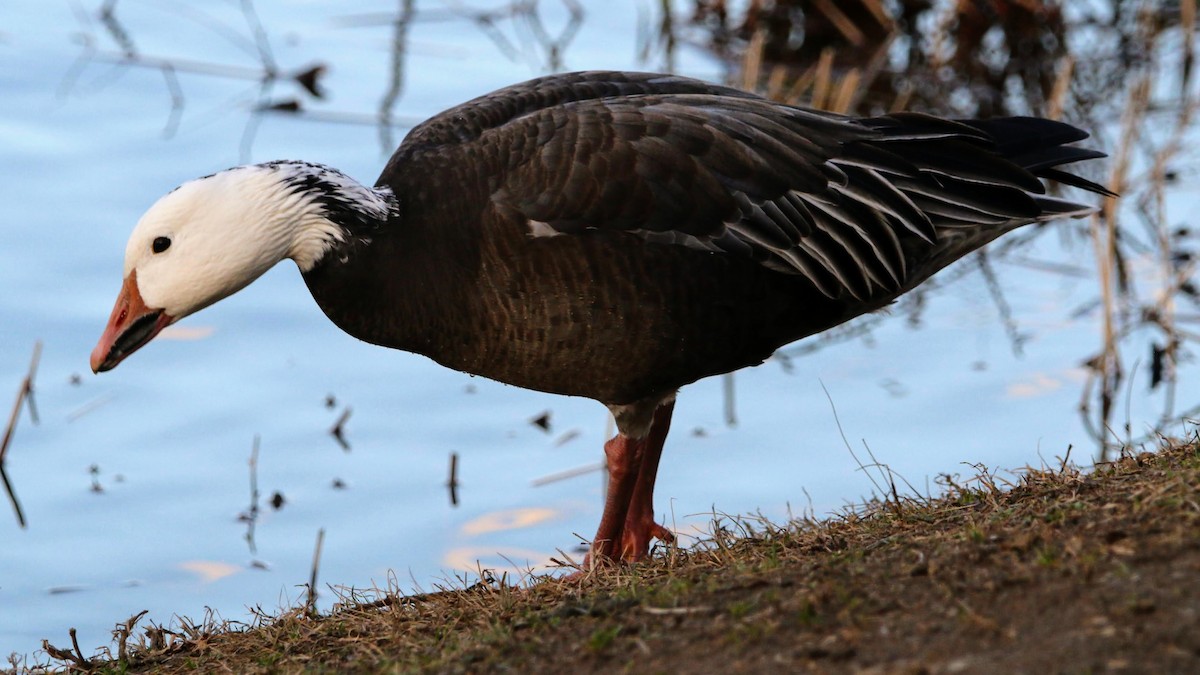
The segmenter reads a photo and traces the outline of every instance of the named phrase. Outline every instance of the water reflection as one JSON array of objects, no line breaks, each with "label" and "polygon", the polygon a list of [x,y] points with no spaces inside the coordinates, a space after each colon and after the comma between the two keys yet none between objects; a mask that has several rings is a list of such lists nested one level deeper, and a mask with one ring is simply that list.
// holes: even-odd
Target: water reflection
[{"label": "water reflection", "polygon": [[534,550],[508,546],[480,545],[479,546],[459,547],[449,550],[442,559],[442,564],[451,569],[469,572],[476,572],[480,570],[490,570],[493,574],[512,573],[520,579],[530,572],[540,573],[556,565],[552,555]]},{"label": "water reflection", "polygon": [[1071,377],[1078,382],[1085,377],[1084,371],[1076,369],[1060,372],[1061,377],[1048,373],[1035,373],[1009,385],[1006,390],[1006,395],[1011,398],[1031,398],[1045,395],[1062,387],[1064,378]]},{"label": "water reflection", "polygon": [[545,508],[523,508],[513,510],[490,513],[465,523],[461,528],[463,534],[474,536],[506,530],[528,527],[547,522],[559,516],[553,509]]},{"label": "water reflection", "polygon": [[218,561],[200,560],[180,562],[177,568],[193,574],[202,582],[209,583],[243,572],[245,568],[240,566]]},{"label": "water reflection", "polygon": [[[498,573],[505,572],[514,573],[519,579],[530,572],[543,573],[557,564],[551,554],[530,549],[503,545],[479,543],[449,548],[442,559],[442,564],[451,569],[473,572],[486,568]],[[550,508],[534,507],[491,512],[464,523],[459,529],[460,533],[469,537],[478,537],[493,533],[533,527],[562,519],[562,513]]]}]

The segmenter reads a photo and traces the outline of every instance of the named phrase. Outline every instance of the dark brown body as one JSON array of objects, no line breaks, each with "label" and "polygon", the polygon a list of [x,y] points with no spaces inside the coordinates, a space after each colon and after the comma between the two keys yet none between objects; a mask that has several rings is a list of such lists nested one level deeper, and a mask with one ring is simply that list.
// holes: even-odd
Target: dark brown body
[{"label": "dark brown body", "polygon": [[[421,236],[420,221],[378,237],[346,265],[329,264],[305,276],[322,310],[343,330],[366,341],[425,355],[448,367],[527,388],[623,404],[671,391],[703,377],[762,362],[779,346],[834,325],[862,312],[817,294],[802,277],[770,271],[753,261],[666,244],[648,244],[633,234],[597,232],[532,239],[525,224],[493,216],[485,221],[476,220],[473,245],[443,237]],[[391,270],[384,278],[357,272],[378,265]],[[359,298],[352,307],[342,301],[348,294]]]},{"label": "dark brown body", "polygon": [[[774,104],[743,92],[680,78],[622,73],[583,73],[545,78],[496,92],[445,112],[413,130],[393,157],[377,183],[395,194],[398,208],[388,222],[360,228],[304,277],[319,305],[340,328],[365,341],[425,355],[448,367],[530,389],[589,397],[611,405],[659,399],[700,378],[759,363],[780,346],[883,306],[957,258],[1022,224],[1084,207],[1041,197],[1040,170],[1099,154],[1060,145],[1085,135],[1068,126],[1040,120],[964,124],[917,115],[855,120]],[[1014,139],[998,138],[1007,125],[1020,127]]]}]

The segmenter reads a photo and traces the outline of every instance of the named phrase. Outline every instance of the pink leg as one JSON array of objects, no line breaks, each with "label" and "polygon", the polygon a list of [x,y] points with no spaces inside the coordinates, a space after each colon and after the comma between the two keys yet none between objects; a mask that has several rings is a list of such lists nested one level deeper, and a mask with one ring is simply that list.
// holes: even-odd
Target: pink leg
[{"label": "pink leg", "polygon": [[645,449],[633,489],[626,517],[621,545],[621,558],[626,561],[638,561],[647,557],[652,538],[668,543],[674,541],[674,535],[656,522],[653,505],[653,493],[659,461],[669,429],[674,403],[673,399],[662,405],[656,410],[650,431],[644,440]]},{"label": "pink leg", "polygon": [[644,439],[631,439],[619,433],[605,444],[605,451],[609,476],[606,500],[598,531],[593,539],[591,552],[587,558],[613,560],[619,543],[623,541],[623,531],[635,485],[639,475],[644,453]]},{"label": "pink leg", "polygon": [[585,568],[594,560],[621,560],[633,563],[647,556],[652,537],[665,541],[673,541],[673,535],[655,522],[652,499],[657,470],[662,450],[669,428],[674,405],[673,400],[656,409],[650,429],[644,438],[633,439],[619,433],[605,444],[609,478],[605,505],[598,530],[593,540],[591,552],[585,562]]}]

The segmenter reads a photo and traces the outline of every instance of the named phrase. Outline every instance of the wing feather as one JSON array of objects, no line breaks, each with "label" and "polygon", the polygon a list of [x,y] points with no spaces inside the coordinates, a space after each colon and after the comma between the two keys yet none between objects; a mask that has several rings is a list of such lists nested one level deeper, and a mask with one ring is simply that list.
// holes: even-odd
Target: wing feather
[{"label": "wing feather", "polygon": [[863,298],[900,291],[930,271],[921,269],[961,240],[962,227],[990,228],[994,235],[964,238],[977,243],[1027,221],[1086,212],[1084,205],[1046,196],[1042,178],[1104,194],[1103,187],[1058,167],[1102,155],[1096,151],[1063,145],[1086,137],[1085,133],[1062,123],[1026,118],[959,122],[911,112],[857,119],[775,103],[751,94],[675,76],[595,72],[551,76],[505,89],[449,110],[415,129],[391,160],[380,182],[390,184],[404,171],[416,182],[436,164],[460,177],[466,189],[486,189],[490,206],[520,216],[538,236],[598,231],[635,233],[649,243],[682,246],[754,260],[778,272],[804,276],[825,296]]}]

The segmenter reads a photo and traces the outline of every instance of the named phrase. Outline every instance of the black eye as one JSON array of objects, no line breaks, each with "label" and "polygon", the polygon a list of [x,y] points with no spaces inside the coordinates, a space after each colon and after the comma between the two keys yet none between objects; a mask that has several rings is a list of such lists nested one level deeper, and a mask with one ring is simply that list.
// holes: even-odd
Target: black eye
[{"label": "black eye", "polygon": [[167,237],[156,237],[152,243],[152,249],[153,253],[160,253],[168,249],[171,244],[171,240]]}]

